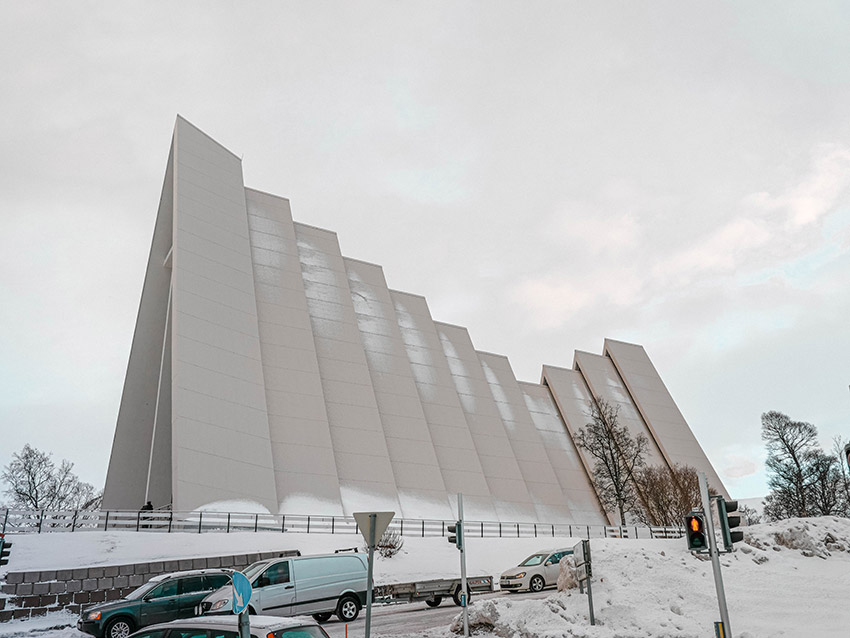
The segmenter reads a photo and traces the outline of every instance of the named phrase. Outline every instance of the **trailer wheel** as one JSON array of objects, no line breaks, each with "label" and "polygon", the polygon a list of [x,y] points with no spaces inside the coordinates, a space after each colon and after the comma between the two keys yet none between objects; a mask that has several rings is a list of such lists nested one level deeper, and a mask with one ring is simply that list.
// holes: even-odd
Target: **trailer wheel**
[{"label": "trailer wheel", "polygon": [[436,607],[440,605],[442,601],[442,596],[437,595],[431,598],[425,600],[426,604],[430,607]]},{"label": "trailer wheel", "polygon": [[[452,596],[453,601],[457,606],[461,606],[461,586],[458,586],[455,590]],[[466,599],[467,605],[471,602],[471,594],[467,585],[466,595]]]}]

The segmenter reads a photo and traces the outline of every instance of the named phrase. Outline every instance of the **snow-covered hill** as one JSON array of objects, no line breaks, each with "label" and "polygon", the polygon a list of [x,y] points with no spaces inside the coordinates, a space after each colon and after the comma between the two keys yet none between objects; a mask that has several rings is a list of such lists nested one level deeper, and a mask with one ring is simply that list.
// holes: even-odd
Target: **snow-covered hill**
[{"label": "snow-covered hill", "polygon": [[[594,599],[598,626],[590,627],[587,618],[587,599],[576,591],[557,593],[542,601],[506,594],[492,601],[478,600],[471,610],[478,633],[523,638],[566,636],[613,637],[690,637],[713,635],[712,623],[719,618],[710,562],[687,553],[684,540],[592,540],[594,568]],[[845,637],[850,626],[850,520],[830,517],[815,519],[799,519],[750,527],[735,553],[721,558],[733,633],[737,638],[756,638],[780,636]],[[16,537],[13,570],[32,570],[278,549],[299,549],[304,553],[319,553],[360,544],[359,536],[280,534],[165,534],[89,532]],[[376,581],[382,583],[458,574],[458,553],[445,539],[406,537],[403,553],[389,560],[380,559],[376,566]],[[468,544],[469,573],[497,575],[537,549],[571,546],[580,539],[469,539]],[[0,624],[0,636],[35,634],[35,628],[68,622],[67,615],[50,619]],[[71,629],[38,634],[46,638],[82,638]],[[451,635],[447,626],[429,632],[435,637]],[[363,634],[362,622],[351,626],[352,638]]]}]

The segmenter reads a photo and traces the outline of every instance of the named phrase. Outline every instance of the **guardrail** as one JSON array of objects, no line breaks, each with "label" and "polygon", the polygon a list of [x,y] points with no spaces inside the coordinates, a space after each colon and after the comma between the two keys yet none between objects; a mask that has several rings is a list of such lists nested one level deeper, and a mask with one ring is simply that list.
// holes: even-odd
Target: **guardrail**
[{"label": "guardrail", "polygon": [[[14,510],[0,510],[3,532],[11,534],[98,531],[128,531],[162,533],[210,533],[251,532],[359,534],[358,526],[353,517],[337,516],[253,514],[249,513],[195,511],[191,512],[177,512],[168,510],[138,511],[111,510],[103,511],[70,510],[56,511]],[[684,534],[682,528],[536,523],[516,523],[477,521],[466,521],[464,532],[469,537],[564,537],[597,538],[678,538]],[[446,527],[455,521],[395,518],[388,528],[404,536],[447,536]]]}]

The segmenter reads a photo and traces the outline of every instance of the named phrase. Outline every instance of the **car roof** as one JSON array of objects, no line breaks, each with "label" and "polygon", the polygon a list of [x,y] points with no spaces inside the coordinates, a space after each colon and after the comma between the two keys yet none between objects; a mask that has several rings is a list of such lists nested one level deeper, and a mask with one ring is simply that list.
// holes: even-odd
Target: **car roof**
[{"label": "car roof", "polygon": [[202,569],[173,572],[164,574],[160,574],[150,578],[148,582],[159,582],[173,578],[209,574],[231,574],[236,570],[225,568],[210,568],[208,569]]},{"label": "car roof", "polygon": [[[190,627],[238,630],[238,615],[228,615],[206,616],[175,620],[168,623],[163,623],[145,627],[143,631],[149,631],[155,629]],[[316,621],[308,616],[281,617],[257,615],[250,615],[250,625],[252,630],[256,628],[265,632],[274,631],[287,628],[319,625]]]}]

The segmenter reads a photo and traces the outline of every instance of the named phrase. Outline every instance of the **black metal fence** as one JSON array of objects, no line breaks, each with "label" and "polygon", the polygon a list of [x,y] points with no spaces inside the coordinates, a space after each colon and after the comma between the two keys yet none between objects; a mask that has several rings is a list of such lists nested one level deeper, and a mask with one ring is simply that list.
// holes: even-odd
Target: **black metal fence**
[{"label": "black metal fence", "polygon": [[[201,511],[181,512],[166,510],[142,511],[125,511],[119,510],[97,511],[75,510],[54,511],[16,510],[0,510],[2,532],[11,534],[98,531],[127,531],[165,533],[213,533],[252,532],[358,534],[359,530],[353,517],[341,516],[283,515]],[[468,537],[496,538],[549,537],[593,538],[680,538],[683,534],[682,528],[538,523],[515,523],[484,521],[465,521],[464,532]],[[435,537],[447,535],[446,527],[455,521],[394,518],[389,529],[405,536]]]}]

